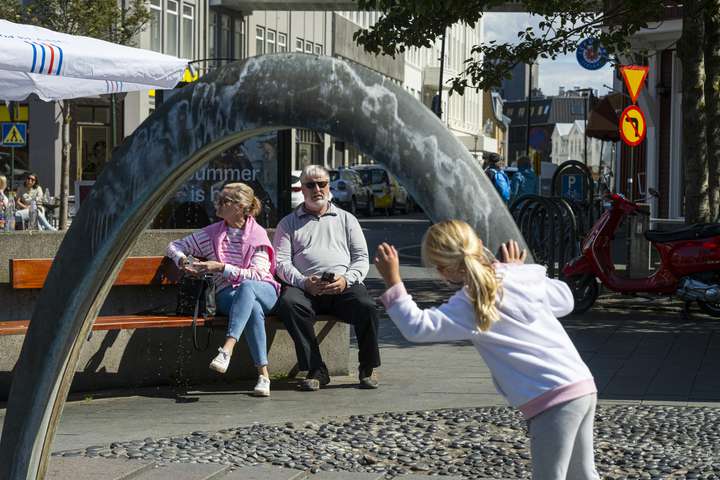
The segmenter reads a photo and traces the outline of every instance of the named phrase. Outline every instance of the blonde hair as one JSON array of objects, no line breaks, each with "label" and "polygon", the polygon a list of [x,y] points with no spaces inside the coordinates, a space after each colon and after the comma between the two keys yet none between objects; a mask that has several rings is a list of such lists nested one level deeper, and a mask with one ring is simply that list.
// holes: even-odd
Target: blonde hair
[{"label": "blonde hair", "polygon": [[257,217],[261,211],[262,207],[261,203],[255,195],[254,190],[246,184],[239,182],[226,184],[223,188],[224,196],[230,200],[241,204],[244,209],[244,215],[247,216]]},{"label": "blonde hair", "polygon": [[7,186],[7,177],[3,175],[0,175],[0,192],[5,190],[5,189]]},{"label": "blonde hair", "polygon": [[463,221],[455,220],[449,220],[431,226],[425,234],[422,243],[422,255],[424,263],[429,266],[435,266],[450,272],[461,272],[466,274],[465,284],[474,308],[477,326],[482,331],[487,331],[494,321],[498,320],[499,316],[495,303],[497,298],[501,295],[501,283],[485,253],[482,242],[478,237],[472,227]]}]

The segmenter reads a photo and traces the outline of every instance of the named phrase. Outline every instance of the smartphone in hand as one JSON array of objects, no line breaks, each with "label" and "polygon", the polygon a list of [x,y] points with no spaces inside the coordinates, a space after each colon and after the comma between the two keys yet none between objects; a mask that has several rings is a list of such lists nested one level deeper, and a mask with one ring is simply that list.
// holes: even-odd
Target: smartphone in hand
[{"label": "smartphone in hand", "polygon": [[324,272],[321,277],[321,281],[325,282],[330,283],[334,282],[335,278],[335,274],[331,272]]}]

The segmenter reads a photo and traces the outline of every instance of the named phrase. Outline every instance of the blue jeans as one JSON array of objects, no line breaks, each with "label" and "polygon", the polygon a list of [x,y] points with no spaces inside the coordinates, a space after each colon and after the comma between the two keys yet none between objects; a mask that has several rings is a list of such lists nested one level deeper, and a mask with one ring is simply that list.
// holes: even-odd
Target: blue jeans
[{"label": "blue jeans", "polygon": [[216,294],[217,309],[220,313],[229,317],[227,336],[233,338],[238,341],[246,326],[248,326],[246,337],[251,355],[256,366],[263,366],[268,364],[267,355],[267,344],[265,326],[265,316],[274,306],[278,296],[274,287],[269,282],[245,280],[237,288],[227,287]]}]

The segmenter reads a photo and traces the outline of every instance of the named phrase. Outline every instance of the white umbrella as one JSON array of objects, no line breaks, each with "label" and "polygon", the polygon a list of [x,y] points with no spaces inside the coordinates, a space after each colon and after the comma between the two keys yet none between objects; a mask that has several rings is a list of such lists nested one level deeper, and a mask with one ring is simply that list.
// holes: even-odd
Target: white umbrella
[{"label": "white umbrella", "polygon": [[[114,93],[158,89],[170,89],[176,86],[188,65],[189,61],[151,51],[124,46],[92,38],[61,33],[39,27],[14,23],[0,19],[0,100],[11,101],[23,100],[33,93],[45,102]],[[63,152],[60,217],[61,227],[65,226],[67,215],[68,181],[70,158],[69,112],[65,108],[63,118]]]},{"label": "white umbrella", "polygon": [[92,38],[61,33],[39,27],[14,23],[0,19],[0,100],[23,100],[33,93],[45,101],[67,99],[111,93],[156,89],[171,89],[180,81],[188,64],[187,60],[147,50],[123,46]]}]

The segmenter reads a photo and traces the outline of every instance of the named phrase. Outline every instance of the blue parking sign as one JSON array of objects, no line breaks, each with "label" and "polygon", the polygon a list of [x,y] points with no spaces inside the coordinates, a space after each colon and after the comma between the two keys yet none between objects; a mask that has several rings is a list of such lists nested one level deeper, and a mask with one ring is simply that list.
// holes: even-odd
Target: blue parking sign
[{"label": "blue parking sign", "polygon": [[585,198],[583,176],[582,174],[566,174],[562,176],[562,187],[561,194],[563,197],[578,201],[583,201]]}]

